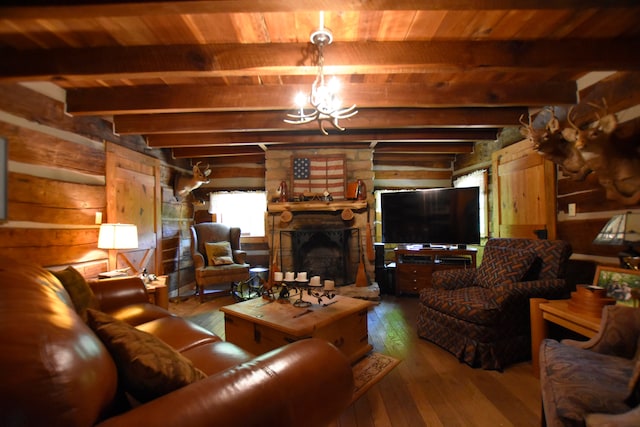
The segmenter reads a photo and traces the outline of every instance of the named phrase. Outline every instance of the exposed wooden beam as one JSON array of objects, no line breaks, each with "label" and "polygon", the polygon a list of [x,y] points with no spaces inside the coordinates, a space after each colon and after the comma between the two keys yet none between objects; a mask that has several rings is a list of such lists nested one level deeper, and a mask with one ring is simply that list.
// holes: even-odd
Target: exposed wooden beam
[{"label": "exposed wooden beam", "polygon": [[226,133],[169,134],[161,135],[151,135],[147,137],[147,144],[153,148],[235,145],[280,144],[286,143],[327,144],[357,142],[386,141],[455,142],[487,140],[496,140],[498,129],[429,129],[416,130],[362,131],[348,130],[344,132],[337,131],[328,135],[323,135],[317,130],[313,132],[260,132]]},{"label": "exposed wooden beam", "polygon": [[207,163],[211,166],[222,166],[231,164],[244,163],[263,165],[265,164],[265,152],[255,154],[246,154],[238,156],[210,157],[209,158],[203,157],[198,158],[204,163]]},{"label": "exposed wooden beam", "polygon": [[474,144],[470,142],[464,143],[392,143],[380,143],[375,146],[375,153],[438,153],[461,154],[473,152]]},{"label": "exposed wooden beam", "polygon": [[[293,107],[293,98],[296,93],[310,90],[308,85],[269,85],[259,86],[209,87],[197,85],[170,86],[160,86],[72,89],[67,93],[67,111],[74,115],[97,115],[199,111],[244,110],[285,110]],[[342,91],[346,106],[353,101],[361,108],[406,107],[450,107],[464,105],[469,107],[496,106],[515,106],[530,105],[539,106],[576,103],[576,82],[516,83],[448,83],[439,83],[343,84]]]},{"label": "exposed wooden beam", "polygon": [[374,150],[373,160],[375,169],[376,166],[396,166],[400,165],[407,166],[412,166],[438,168],[442,169],[451,167],[451,163],[455,160],[455,154],[405,153],[380,153]]},{"label": "exposed wooden beam", "polygon": [[264,155],[264,150],[258,146],[235,146],[231,147],[227,146],[217,146],[215,147],[181,147],[172,149],[173,157],[176,158],[197,158],[204,157],[227,156],[236,156],[240,157],[246,155],[250,156],[260,154]]},{"label": "exposed wooden beam", "polygon": [[[0,62],[0,81],[11,82],[31,80],[73,79],[121,79],[144,78],[248,76],[315,75],[317,69],[308,57],[302,66],[304,58],[301,53],[310,45],[306,43],[272,43],[268,44],[225,44],[70,48],[18,51],[11,49],[0,49],[0,55],[13,60]],[[589,40],[589,48],[585,49],[585,40],[571,39],[567,40],[459,41],[451,40],[365,42],[336,42],[325,53],[326,72],[332,74],[388,74],[461,71],[479,67],[491,71],[555,69],[559,71],[640,70],[640,56],[628,54],[633,51],[640,51],[640,39]]]},{"label": "exposed wooden beam", "polygon": [[180,1],[139,0],[135,2],[128,0],[115,0],[105,3],[99,0],[56,0],[53,6],[49,0],[5,0],[0,11],[1,16],[9,18],[51,19],[92,18],[140,15],[145,16],[171,14],[190,14],[284,12],[328,10],[338,11],[377,10],[492,10],[537,9],[602,8],[627,7],[636,5],[635,0],[609,0],[605,2],[599,0],[559,0],[542,2],[538,0],[461,0],[457,1],[445,0],[371,0],[367,1],[357,0],[298,0],[294,2],[277,0],[238,0]]},{"label": "exposed wooden beam", "polygon": [[[157,115],[141,114],[114,116],[114,127],[117,134],[155,134],[209,132],[238,132],[250,128],[256,131],[273,131],[283,129],[283,121],[286,111],[253,111],[251,112],[219,112],[169,113]],[[359,109],[359,114],[351,118],[348,123],[349,129],[377,128],[378,129],[410,127],[414,128],[431,127],[469,127],[480,128],[518,125],[520,116],[528,114],[528,109],[521,107],[492,107],[490,108],[432,108],[428,109],[408,108]],[[311,129],[318,127],[314,122],[301,128]]]}]

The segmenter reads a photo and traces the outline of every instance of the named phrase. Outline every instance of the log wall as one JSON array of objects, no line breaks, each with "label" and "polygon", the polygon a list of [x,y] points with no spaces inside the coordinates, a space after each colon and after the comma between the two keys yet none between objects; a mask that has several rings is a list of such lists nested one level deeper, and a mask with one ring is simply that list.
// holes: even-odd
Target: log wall
[{"label": "log wall", "polygon": [[[193,210],[190,200],[179,202],[174,198],[171,184],[174,174],[188,172],[187,165],[172,159],[167,153],[160,150],[147,150],[141,137],[121,137],[113,133],[111,123],[95,117],[72,117],[64,113],[64,94],[57,95],[55,90],[42,91],[37,89],[49,89],[46,84],[41,88],[26,87],[21,85],[0,85],[0,135],[8,141],[7,186],[7,219],[0,226],[0,256],[28,260],[40,265],[54,269],[73,264],[87,277],[95,277],[99,272],[107,270],[108,253],[97,248],[99,226],[96,222],[96,213],[101,212],[106,221],[108,208],[106,181],[106,142],[112,142],[129,149],[160,160],[161,166],[162,206],[162,234],[158,251],[162,268],[155,274],[169,274],[171,286],[176,287],[178,282],[177,265],[183,268],[179,283],[188,284],[191,280],[188,232]],[[182,257],[178,257],[178,244],[186,239],[181,251]]]}]

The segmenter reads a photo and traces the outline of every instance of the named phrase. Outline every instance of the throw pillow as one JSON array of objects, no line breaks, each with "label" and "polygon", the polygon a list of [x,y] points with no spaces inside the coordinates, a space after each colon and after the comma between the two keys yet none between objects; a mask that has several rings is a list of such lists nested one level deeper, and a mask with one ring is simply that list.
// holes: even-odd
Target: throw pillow
[{"label": "throw pillow", "polygon": [[536,258],[536,254],[532,251],[500,247],[496,246],[487,246],[485,250],[482,261],[477,273],[477,281],[480,286],[487,288],[518,282],[525,276]]},{"label": "throw pillow", "polygon": [[107,314],[96,310],[87,309],[89,325],[100,338],[109,351],[116,365],[125,390],[140,402],[147,402],[168,393],[199,380],[206,378],[206,374],[194,366],[191,361],[186,358],[165,343],[149,333],[139,330],[134,327]]},{"label": "throw pillow", "polygon": [[86,320],[86,310],[89,308],[97,308],[98,306],[97,298],[83,276],[73,267],[70,266],[63,270],[51,271],[52,274],[60,281],[67,292],[74,306],[76,311],[82,318]]},{"label": "throw pillow", "polygon": [[232,252],[230,242],[226,241],[221,242],[217,242],[213,243],[209,242],[205,243],[205,248],[207,255],[209,265],[222,265],[233,264]]}]

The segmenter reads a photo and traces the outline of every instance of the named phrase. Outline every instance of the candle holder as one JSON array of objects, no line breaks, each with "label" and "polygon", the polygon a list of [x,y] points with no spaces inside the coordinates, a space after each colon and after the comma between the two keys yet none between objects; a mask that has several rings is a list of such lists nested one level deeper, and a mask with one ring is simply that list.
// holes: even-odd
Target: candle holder
[{"label": "candle holder", "polygon": [[303,291],[308,288],[308,281],[301,281],[297,280],[291,283],[291,287],[297,290],[298,294],[298,298],[292,303],[296,307],[300,307],[305,308],[311,306],[312,304],[311,302],[303,300]]}]

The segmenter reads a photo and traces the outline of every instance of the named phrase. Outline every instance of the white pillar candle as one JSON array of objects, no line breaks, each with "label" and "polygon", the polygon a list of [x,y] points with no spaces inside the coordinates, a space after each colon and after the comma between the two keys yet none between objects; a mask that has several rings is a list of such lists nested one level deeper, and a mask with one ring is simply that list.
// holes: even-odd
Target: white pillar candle
[{"label": "white pillar candle", "polygon": [[310,280],[310,285],[313,286],[320,286],[320,276],[312,276]]},{"label": "white pillar candle", "polygon": [[335,282],[332,280],[325,280],[324,283],[324,289],[327,290],[334,290],[335,288]]},{"label": "white pillar candle", "polygon": [[296,281],[307,281],[307,272],[298,272]]},{"label": "white pillar candle", "polygon": [[284,281],[293,281],[294,279],[294,272],[286,272],[285,274]]},{"label": "white pillar candle", "polygon": [[283,281],[283,273],[281,272],[274,272],[274,277],[273,275],[274,281],[279,282]]}]

